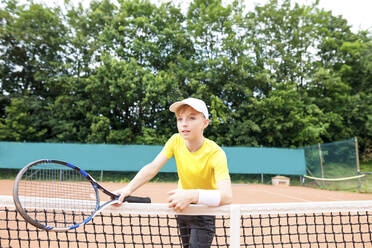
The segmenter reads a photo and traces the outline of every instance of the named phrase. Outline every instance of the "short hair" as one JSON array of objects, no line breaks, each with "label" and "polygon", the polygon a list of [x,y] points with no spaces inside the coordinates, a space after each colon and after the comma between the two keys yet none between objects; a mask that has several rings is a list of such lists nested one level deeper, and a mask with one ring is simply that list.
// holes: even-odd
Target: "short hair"
[{"label": "short hair", "polygon": [[199,112],[190,106],[186,104],[184,104],[180,106],[176,109],[175,113],[176,117],[183,113],[185,110],[189,108],[194,110],[202,115],[205,120],[205,117],[203,113]]}]

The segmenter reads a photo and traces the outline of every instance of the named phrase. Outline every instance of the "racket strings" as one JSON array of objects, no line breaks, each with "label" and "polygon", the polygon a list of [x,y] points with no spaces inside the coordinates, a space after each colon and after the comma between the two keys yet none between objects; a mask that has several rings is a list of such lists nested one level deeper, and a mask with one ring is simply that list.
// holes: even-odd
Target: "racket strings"
[{"label": "racket strings", "polygon": [[[18,194],[19,200],[22,206],[26,211],[29,217],[44,225],[56,227],[61,226],[69,226],[81,223],[81,222],[95,211],[97,207],[98,195],[95,189],[87,179],[77,171],[61,165],[43,163],[32,167],[23,175],[18,185]],[[48,213],[48,209],[64,210],[57,214]],[[34,208],[45,209],[47,212],[33,211]],[[79,211],[83,214],[76,215],[70,213],[73,211]],[[31,208],[31,212],[26,210]],[[28,213],[35,213],[32,215]]]},{"label": "racket strings", "polygon": [[36,209],[28,208],[30,209],[26,209],[26,213],[32,218],[38,221],[40,224],[48,226],[57,227],[61,227],[72,226],[80,223],[84,221],[91,213],[88,213],[84,211],[68,210],[45,209]]}]

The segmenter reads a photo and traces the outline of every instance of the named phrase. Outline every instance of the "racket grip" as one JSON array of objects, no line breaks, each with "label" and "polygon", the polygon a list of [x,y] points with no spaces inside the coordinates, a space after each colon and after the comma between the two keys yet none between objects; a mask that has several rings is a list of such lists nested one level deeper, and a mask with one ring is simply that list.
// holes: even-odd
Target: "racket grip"
[{"label": "racket grip", "polygon": [[124,202],[137,203],[151,203],[151,198],[149,197],[142,197],[132,196],[128,196],[124,198]]}]

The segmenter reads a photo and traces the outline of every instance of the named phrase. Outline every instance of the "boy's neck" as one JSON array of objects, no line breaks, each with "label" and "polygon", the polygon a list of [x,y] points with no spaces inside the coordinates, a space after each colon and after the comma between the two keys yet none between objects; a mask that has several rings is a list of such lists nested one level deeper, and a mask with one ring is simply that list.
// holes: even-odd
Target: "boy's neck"
[{"label": "boy's neck", "polygon": [[195,152],[199,150],[202,146],[204,142],[204,137],[203,135],[200,139],[196,140],[185,140],[185,142],[186,146],[190,152]]}]

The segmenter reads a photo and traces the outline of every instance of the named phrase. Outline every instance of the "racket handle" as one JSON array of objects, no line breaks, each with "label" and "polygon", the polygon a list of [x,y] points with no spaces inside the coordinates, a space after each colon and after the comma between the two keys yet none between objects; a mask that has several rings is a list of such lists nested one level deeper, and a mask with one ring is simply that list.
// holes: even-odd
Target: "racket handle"
[{"label": "racket handle", "polygon": [[142,197],[132,196],[128,196],[124,198],[124,202],[139,203],[151,203],[151,198],[149,197]]}]

